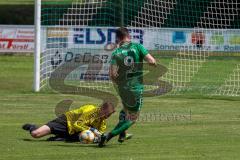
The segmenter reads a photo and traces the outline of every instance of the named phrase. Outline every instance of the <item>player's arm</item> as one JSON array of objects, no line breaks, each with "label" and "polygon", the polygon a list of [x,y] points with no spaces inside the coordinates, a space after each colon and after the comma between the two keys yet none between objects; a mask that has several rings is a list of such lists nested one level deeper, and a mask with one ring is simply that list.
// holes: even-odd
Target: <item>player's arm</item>
[{"label": "player's arm", "polygon": [[85,130],[90,130],[98,137],[100,137],[102,133],[95,128],[89,127],[91,125],[87,125],[89,124],[85,122],[89,122],[88,121],[81,119],[80,119],[73,124],[75,125],[73,125],[76,132],[81,132]]},{"label": "player's arm", "polygon": [[113,82],[116,81],[116,80],[118,76],[118,67],[117,62],[116,51],[112,53],[112,55],[110,63],[109,72],[109,76],[110,78]]},{"label": "player's arm", "polygon": [[89,130],[91,128],[87,125],[88,123],[89,122],[85,119],[87,118],[83,118],[86,116],[84,116],[80,118],[73,124],[74,129],[76,132],[80,132],[85,130]]},{"label": "player's arm", "polygon": [[144,58],[145,61],[149,63],[148,64],[155,66],[156,66],[156,61],[154,57],[150,54],[148,53]]},{"label": "player's arm", "polygon": [[113,64],[111,64],[109,69],[109,73],[110,79],[114,82],[118,76],[118,69],[117,65]]},{"label": "player's arm", "polygon": [[69,111],[68,113],[73,116],[79,116],[79,118],[74,122],[72,126],[73,126],[73,128],[76,132],[80,132],[86,130],[88,130],[90,128],[88,124],[89,124],[89,118],[88,118],[86,113],[84,115],[84,111],[86,112],[93,107],[92,105],[83,105],[85,106],[81,106],[80,108]]},{"label": "player's arm", "polygon": [[[103,134],[102,129],[102,127],[105,127],[102,125],[106,123],[101,122],[100,125],[96,125],[101,127],[98,127],[94,128],[96,127],[90,127],[90,130],[98,137],[99,137]],[[89,122],[90,122],[90,126],[97,126],[93,124],[95,123],[93,122],[97,122],[96,121],[99,117],[92,117]]]},{"label": "player's arm", "polygon": [[[99,137],[103,134],[99,131],[99,129],[97,128],[92,127],[94,123],[95,120],[98,119],[98,114],[95,110],[92,114],[86,113],[82,114],[80,118],[75,122],[73,126],[74,126],[74,129],[78,132],[84,131],[85,130],[89,130],[93,132],[97,137]],[[105,127],[103,126],[100,126],[100,129],[102,129],[102,127]]]},{"label": "player's arm", "polygon": [[143,45],[139,44],[138,47],[140,51],[140,52],[144,58],[145,61],[150,65],[156,66],[156,60],[155,59],[148,51]]},{"label": "player's arm", "polygon": [[103,120],[101,123],[99,128],[98,129],[100,133],[104,133],[105,132],[107,127],[106,124],[106,120]]},{"label": "player's arm", "polygon": [[106,122],[104,119],[103,122],[102,120],[99,126],[100,127],[94,128],[93,127],[89,129],[98,137],[100,137],[106,130]]}]

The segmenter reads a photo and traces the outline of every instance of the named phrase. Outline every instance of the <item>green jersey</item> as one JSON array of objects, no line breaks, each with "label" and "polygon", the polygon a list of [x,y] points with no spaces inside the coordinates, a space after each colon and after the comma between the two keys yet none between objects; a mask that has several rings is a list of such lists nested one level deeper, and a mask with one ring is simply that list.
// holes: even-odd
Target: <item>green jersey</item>
[{"label": "green jersey", "polygon": [[118,76],[116,80],[116,83],[119,89],[124,87],[124,90],[141,91],[142,91],[143,87],[143,65],[142,63],[144,58],[148,53],[148,51],[140,44],[135,43],[131,42],[126,42],[118,48],[112,53],[112,57],[111,64],[114,65],[118,66]]}]

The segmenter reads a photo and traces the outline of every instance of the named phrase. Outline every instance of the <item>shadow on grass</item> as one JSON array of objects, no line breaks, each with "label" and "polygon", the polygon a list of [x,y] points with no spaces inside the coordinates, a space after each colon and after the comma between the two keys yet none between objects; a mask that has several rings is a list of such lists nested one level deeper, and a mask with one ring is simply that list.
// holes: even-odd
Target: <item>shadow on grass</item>
[{"label": "shadow on grass", "polygon": [[[78,142],[61,141],[48,141],[45,139],[37,139],[23,138],[25,139],[20,139],[27,142],[37,142],[35,143],[41,142],[50,143],[48,144],[53,143],[59,143],[59,142],[63,144],[52,144],[52,146],[61,147],[85,147],[94,148],[98,148],[100,149],[97,144],[82,144]],[[120,145],[124,145],[122,144],[109,144],[104,147],[102,148],[115,148]]]},{"label": "shadow on grass", "polygon": [[45,139],[34,139],[28,138],[24,138],[20,140],[31,142],[60,142],[68,144],[68,143],[71,144],[76,144],[79,142],[77,141],[63,141],[65,140],[61,141],[53,141]]},{"label": "shadow on grass", "polygon": [[20,140],[31,142],[50,142],[45,139],[31,139],[25,138]]},{"label": "shadow on grass", "polygon": [[[103,149],[101,148],[99,148],[97,144],[87,144],[73,143],[66,142],[65,144],[60,144],[54,145],[52,146],[63,147],[85,147],[92,148],[96,148]],[[110,144],[108,145],[107,145],[104,147],[103,148],[116,148],[117,146],[117,144]]]}]

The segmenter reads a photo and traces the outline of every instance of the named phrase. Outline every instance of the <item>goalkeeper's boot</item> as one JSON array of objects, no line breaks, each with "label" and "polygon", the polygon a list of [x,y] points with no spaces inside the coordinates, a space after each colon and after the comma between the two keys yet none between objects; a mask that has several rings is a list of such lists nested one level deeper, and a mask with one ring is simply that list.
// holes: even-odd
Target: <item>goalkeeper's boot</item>
[{"label": "goalkeeper's boot", "polygon": [[99,141],[98,145],[100,148],[104,147],[109,140],[113,137],[111,133],[107,133],[109,134],[102,134]]},{"label": "goalkeeper's boot", "polygon": [[33,130],[37,129],[37,126],[33,124],[24,124],[22,127],[22,129],[28,131],[32,132]]},{"label": "goalkeeper's boot", "polygon": [[119,135],[118,142],[122,143],[126,140],[131,139],[133,136],[133,134],[125,133],[127,132],[123,132]]}]

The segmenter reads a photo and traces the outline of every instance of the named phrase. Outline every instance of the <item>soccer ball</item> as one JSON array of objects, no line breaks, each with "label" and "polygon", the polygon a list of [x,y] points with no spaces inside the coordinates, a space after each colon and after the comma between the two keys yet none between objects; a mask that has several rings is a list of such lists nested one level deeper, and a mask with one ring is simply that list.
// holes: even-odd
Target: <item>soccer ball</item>
[{"label": "soccer ball", "polygon": [[82,131],[79,135],[79,138],[80,142],[84,144],[88,144],[93,143],[95,136],[93,132],[89,130],[84,130],[86,131]]}]

